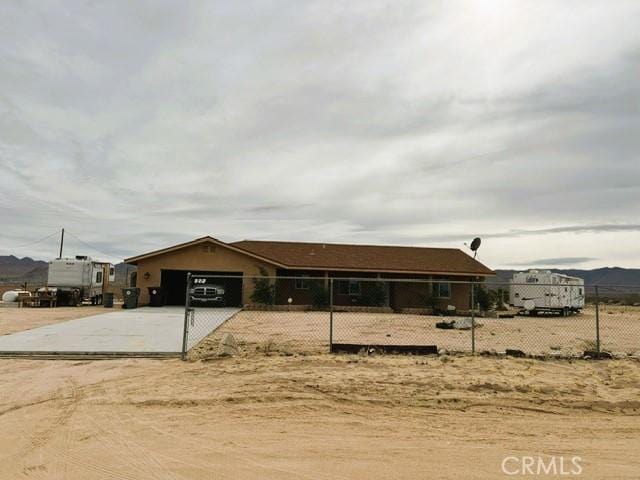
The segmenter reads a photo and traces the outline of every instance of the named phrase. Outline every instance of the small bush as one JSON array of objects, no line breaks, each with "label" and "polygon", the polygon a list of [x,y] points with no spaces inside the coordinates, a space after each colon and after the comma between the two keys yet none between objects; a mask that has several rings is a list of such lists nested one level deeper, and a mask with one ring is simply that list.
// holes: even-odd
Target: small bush
[{"label": "small bush", "polygon": [[477,304],[481,311],[485,312],[490,310],[492,306],[493,302],[490,294],[488,290],[482,285],[480,285],[475,288],[475,302],[474,309]]},{"label": "small bush", "polygon": [[268,356],[275,352],[277,349],[277,347],[275,342],[272,338],[262,342],[257,346],[257,351],[264,354],[264,355]]},{"label": "small bush", "polygon": [[271,284],[268,276],[268,272],[263,267],[259,267],[260,274],[263,278],[253,278],[254,290],[250,297],[253,303],[265,305],[273,305],[275,302],[275,286]]}]

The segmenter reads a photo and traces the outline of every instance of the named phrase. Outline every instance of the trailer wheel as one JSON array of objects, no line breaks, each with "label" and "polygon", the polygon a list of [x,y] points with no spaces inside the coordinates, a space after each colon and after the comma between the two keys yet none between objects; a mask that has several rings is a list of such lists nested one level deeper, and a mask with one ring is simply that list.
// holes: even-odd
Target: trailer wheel
[{"label": "trailer wheel", "polygon": [[569,309],[568,307],[564,307],[562,311],[562,316],[565,317],[569,317],[570,314]]}]

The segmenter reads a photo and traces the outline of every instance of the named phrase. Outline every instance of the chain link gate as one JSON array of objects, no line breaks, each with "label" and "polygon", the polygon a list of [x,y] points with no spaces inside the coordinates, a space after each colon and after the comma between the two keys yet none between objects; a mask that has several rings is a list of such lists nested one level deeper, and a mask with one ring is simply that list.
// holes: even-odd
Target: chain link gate
[{"label": "chain link gate", "polygon": [[242,281],[237,277],[227,277],[223,275],[197,274],[188,273],[186,282],[184,324],[182,346],[182,358],[185,359],[188,351],[219,327],[227,320],[240,311],[240,308],[226,306],[229,297],[228,286],[231,281]]}]

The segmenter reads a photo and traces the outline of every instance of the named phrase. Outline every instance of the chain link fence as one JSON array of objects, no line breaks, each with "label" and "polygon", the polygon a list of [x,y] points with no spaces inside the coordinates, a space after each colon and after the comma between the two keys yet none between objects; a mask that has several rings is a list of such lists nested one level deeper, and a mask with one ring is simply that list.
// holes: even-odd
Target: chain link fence
[{"label": "chain link fence", "polygon": [[308,354],[324,352],[373,352],[424,353],[463,352],[481,354],[505,354],[517,356],[588,357],[640,355],[640,286],[587,286],[568,277],[560,277],[552,283],[530,282],[491,283],[437,279],[321,277],[243,277],[240,285],[234,276],[241,300],[231,305],[226,301],[232,296],[223,277],[189,276],[183,348],[184,357],[190,351],[199,356],[216,355],[225,334],[231,334],[238,349],[247,353]]}]

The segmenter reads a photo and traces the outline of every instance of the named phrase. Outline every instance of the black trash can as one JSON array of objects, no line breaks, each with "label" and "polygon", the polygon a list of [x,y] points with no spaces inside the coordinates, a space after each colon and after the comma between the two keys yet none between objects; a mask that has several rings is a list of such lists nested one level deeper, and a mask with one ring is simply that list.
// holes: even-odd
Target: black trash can
[{"label": "black trash can", "polygon": [[150,297],[150,301],[149,305],[155,307],[159,307],[164,305],[163,296],[163,292],[161,287],[148,287],[149,297]]},{"label": "black trash can", "polygon": [[138,304],[138,301],[140,290],[139,288],[123,288],[122,290],[124,303],[122,308],[129,309],[137,308]]},{"label": "black trash can", "polygon": [[113,307],[114,299],[114,294],[115,293],[109,292],[103,294],[103,306],[106,308],[111,308]]}]

